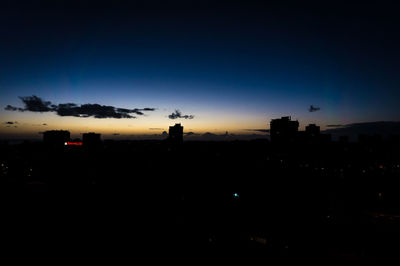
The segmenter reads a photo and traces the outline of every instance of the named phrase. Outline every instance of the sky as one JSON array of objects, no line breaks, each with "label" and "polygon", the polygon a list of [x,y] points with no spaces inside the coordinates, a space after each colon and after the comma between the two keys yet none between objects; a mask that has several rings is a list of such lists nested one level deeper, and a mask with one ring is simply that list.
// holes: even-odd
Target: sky
[{"label": "sky", "polygon": [[[399,5],[394,1],[295,1],[149,1],[27,1],[2,1],[0,11],[0,137],[31,138],[40,137],[39,132],[56,129],[69,130],[73,136],[92,131],[111,136],[117,133],[121,136],[159,134],[175,123],[182,123],[186,132],[252,134],[254,129],[268,129],[270,120],[288,115],[299,120],[301,130],[309,123],[315,123],[326,129],[328,125],[400,120],[400,66]],[[319,111],[309,112],[309,105],[320,107]]]}]

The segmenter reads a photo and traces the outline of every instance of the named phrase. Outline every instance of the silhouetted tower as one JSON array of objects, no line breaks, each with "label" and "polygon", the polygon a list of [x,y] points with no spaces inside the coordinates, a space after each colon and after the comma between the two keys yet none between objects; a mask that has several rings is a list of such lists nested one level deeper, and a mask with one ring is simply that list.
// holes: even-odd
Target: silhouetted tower
[{"label": "silhouetted tower", "polygon": [[84,133],[82,137],[83,139],[83,145],[87,147],[96,147],[100,145],[101,143],[101,134],[92,132],[88,133]]},{"label": "silhouetted tower", "polygon": [[183,141],[183,125],[182,127],[180,123],[169,127],[169,140],[175,143],[182,143]]},{"label": "silhouetted tower", "polygon": [[63,146],[66,142],[70,141],[70,133],[69,131],[59,130],[53,130],[49,131],[45,131],[43,134],[43,140],[46,145],[53,146]]},{"label": "silhouetted tower", "polygon": [[272,119],[270,123],[270,129],[271,141],[276,142],[289,142],[294,141],[297,136],[298,131],[299,123],[298,121],[292,121],[290,116],[286,116],[288,117],[283,117],[279,119]]},{"label": "silhouetted tower", "polygon": [[311,137],[316,137],[320,135],[320,127],[315,124],[308,124],[310,125],[306,126],[305,130],[307,135]]}]

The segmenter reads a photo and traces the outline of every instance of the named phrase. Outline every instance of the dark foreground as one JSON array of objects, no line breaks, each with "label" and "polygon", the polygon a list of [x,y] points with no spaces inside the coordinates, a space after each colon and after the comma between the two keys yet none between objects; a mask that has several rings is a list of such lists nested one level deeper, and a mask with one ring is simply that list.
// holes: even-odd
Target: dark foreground
[{"label": "dark foreground", "polygon": [[209,252],[225,249],[231,250],[230,258],[249,252],[253,254],[248,260],[257,258],[267,263],[273,260],[283,263],[315,262],[323,265],[376,264],[387,264],[400,258],[400,198],[399,187],[400,169],[399,142],[385,141],[365,143],[312,143],[272,144],[265,140],[236,142],[185,142],[179,145],[159,141],[107,142],[95,147],[49,147],[39,143],[26,143],[18,145],[1,145],[2,226],[2,238],[6,248],[14,252],[35,250],[34,256],[58,253],[67,258],[77,254],[99,258],[110,256],[116,259],[124,258],[132,261],[150,251],[154,255],[146,256],[147,260],[156,260],[166,250],[169,258],[178,260],[187,252],[203,258],[205,249]]}]

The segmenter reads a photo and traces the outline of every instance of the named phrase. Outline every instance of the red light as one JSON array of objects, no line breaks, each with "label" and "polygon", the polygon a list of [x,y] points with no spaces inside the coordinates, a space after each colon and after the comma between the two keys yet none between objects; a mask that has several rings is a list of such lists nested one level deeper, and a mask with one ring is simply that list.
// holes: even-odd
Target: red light
[{"label": "red light", "polygon": [[82,142],[66,142],[66,145],[69,146],[81,146],[82,144]]}]

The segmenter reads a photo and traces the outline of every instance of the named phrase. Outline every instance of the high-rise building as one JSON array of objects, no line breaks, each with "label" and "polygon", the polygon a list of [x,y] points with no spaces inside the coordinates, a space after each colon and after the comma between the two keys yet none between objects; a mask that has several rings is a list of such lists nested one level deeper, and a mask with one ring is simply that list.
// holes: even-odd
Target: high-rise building
[{"label": "high-rise building", "polygon": [[271,141],[276,142],[290,142],[295,140],[297,136],[298,131],[299,123],[298,121],[292,121],[290,116],[286,116],[288,117],[283,117],[279,119],[272,119],[270,123],[270,129]]},{"label": "high-rise building", "polygon": [[320,135],[320,127],[315,124],[308,124],[310,125],[306,126],[305,131],[308,136],[312,137],[316,137]]},{"label": "high-rise building", "polygon": [[182,127],[180,123],[169,127],[169,135],[168,139],[173,142],[178,143],[184,142],[183,141],[183,125]]},{"label": "high-rise building", "polygon": [[51,131],[47,131],[43,132],[43,140],[46,145],[51,146],[63,146],[65,143],[70,141],[70,133],[69,131],[61,130],[49,130]]}]

